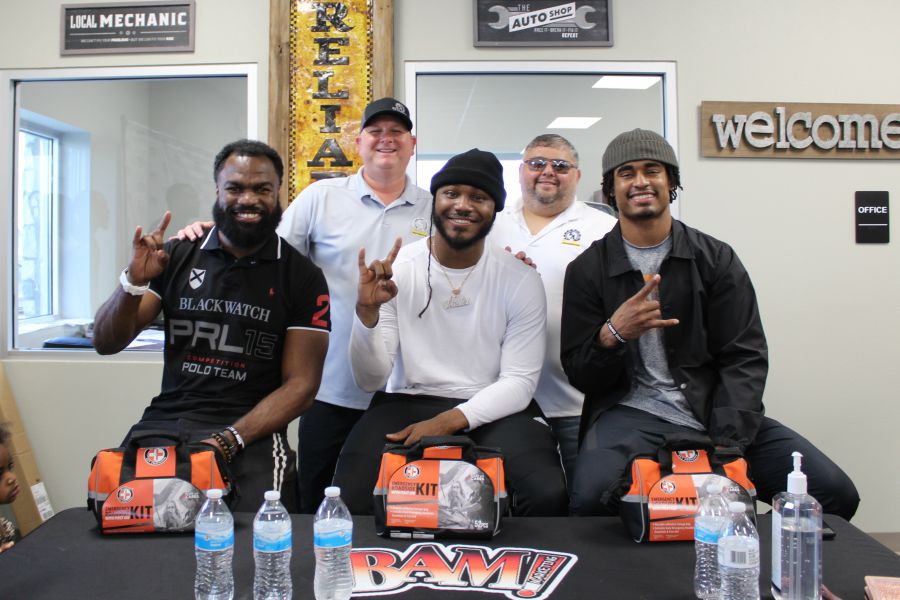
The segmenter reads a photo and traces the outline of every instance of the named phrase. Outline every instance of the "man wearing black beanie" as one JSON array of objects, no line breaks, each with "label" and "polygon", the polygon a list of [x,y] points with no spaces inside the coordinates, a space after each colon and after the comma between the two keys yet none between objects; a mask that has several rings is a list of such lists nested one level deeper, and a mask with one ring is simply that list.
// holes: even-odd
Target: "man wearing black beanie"
[{"label": "man wearing black beanie", "polygon": [[741,453],[747,460],[759,499],[767,502],[785,487],[793,451],[801,451],[810,494],[820,501],[825,511],[851,519],[860,499],[849,477],[816,447],[791,429],[764,415],[762,399],[768,368],[768,353],[754,288],[742,263],[730,246],[673,218],[669,209],[681,186],[678,161],[672,147],[656,132],[636,129],[616,136],[604,152],[602,191],[619,214],[619,225],[569,264],[565,278],[561,330],[561,360],[571,383],[585,393],[579,451],[572,493],[572,512],[577,515],[617,513],[625,487],[627,467],[635,456],[655,456],[665,441],[705,435],[718,449]]},{"label": "man wearing black beanie", "polygon": [[348,355],[356,382],[362,389],[380,390],[344,444],[334,479],[353,514],[372,513],[372,494],[384,442],[412,444],[423,437],[465,433],[477,444],[502,448],[514,515],[563,515],[567,513],[566,485],[554,437],[532,398],[543,362],[546,309],[543,287],[536,272],[505,251],[484,241],[505,201],[501,162],[491,153],[473,149],[453,157],[431,180],[433,236],[400,249],[399,241],[385,259],[366,265],[364,248],[360,250],[358,299]]}]

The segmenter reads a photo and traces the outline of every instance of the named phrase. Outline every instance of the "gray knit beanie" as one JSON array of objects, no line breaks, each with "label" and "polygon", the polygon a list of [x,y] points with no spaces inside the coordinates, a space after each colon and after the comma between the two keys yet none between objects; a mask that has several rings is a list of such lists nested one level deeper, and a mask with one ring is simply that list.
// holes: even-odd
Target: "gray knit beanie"
[{"label": "gray knit beanie", "polygon": [[618,135],[610,142],[605,151],[602,160],[602,172],[605,174],[626,163],[638,160],[654,160],[678,168],[678,162],[673,149],[663,137],[652,131],[640,129],[635,129]]},{"label": "gray knit beanie", "polygon": [[506,193],[503,183],[503,169],[501,164],[494,154],[474,148],[467,152],[451,157],[442,169],[432,177],[430,190],[433,197],[440,187],[453,184],[465,184],[479,188],[491,196],[495,203],[495,212],[502,211],[505,203]]}]

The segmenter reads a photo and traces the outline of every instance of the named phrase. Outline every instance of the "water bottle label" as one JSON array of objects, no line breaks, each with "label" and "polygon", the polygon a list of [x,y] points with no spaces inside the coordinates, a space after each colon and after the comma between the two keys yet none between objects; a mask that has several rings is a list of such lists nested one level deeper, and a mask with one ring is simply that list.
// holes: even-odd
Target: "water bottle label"
[{"label": "water bottle label", "polygon": [[704,543],[717,544],[720,536],[720,528],[718,523],[710,524],[701,522],[700,520],[695,520],[694,537],[696,541]]},{"label": "water bottle label", "polygon": [[325,548],[332,548],[345,546],[352,543],[352,530],[334,530],[336,531],[314,532],[314,542],[315,546]]},{"label": "water bottle label", "polygon": [[759,566],[759,552],[758,545],[755,540],[745,540],[739,537],[731,536],[720,538],[718,548],[718,563],[722,566],[733,568],[755,568]]},{"label": "water bottle label", "polygon": [[214,551],[225,550],[234,546],[234,533],[232,529],[226,534],[222,534],[218,532],[203,532],[195,531],[195,548],[206,551]]},{"label": "water bottle label", "polygon": [[275,536],[262,536],[255,533],[253,541],[255,550],[262,552],[279,552],[291,549],[292,540],[290,530],[283,534]]}]

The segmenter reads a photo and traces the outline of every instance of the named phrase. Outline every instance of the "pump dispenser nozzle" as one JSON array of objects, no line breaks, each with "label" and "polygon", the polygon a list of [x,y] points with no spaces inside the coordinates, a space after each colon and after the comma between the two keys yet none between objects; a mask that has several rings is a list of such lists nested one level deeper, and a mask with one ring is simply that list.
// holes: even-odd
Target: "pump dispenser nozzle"
[{"label": "pump dispenser nozzle", "polygon": [[802,454],[796,451],[792,453],[794,470],[788,475],[787,482],[787,492],[793,494],[807,494],[807,477],[801,470]]}]

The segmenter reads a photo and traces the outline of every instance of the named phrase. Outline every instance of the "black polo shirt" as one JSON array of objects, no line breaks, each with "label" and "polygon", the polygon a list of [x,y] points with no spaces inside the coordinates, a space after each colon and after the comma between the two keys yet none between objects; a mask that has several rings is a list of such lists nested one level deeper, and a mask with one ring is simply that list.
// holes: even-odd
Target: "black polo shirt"
[{"label": "black polo shirt", "polygon": [[329,297],[326,281],[320,269],[276,234],[254,255],[237,259],[221,247],[215,227],[204,238],[195,242],[172,241],[165,244],[170,259],[165,271],[151,282],[150,291],[161,298],[165,323],[164,369],[161,392],[145,411],[142,420],[189,418],[211,423],[231,424],[282,384],[282,354],[287,329],[330,330]]}]

